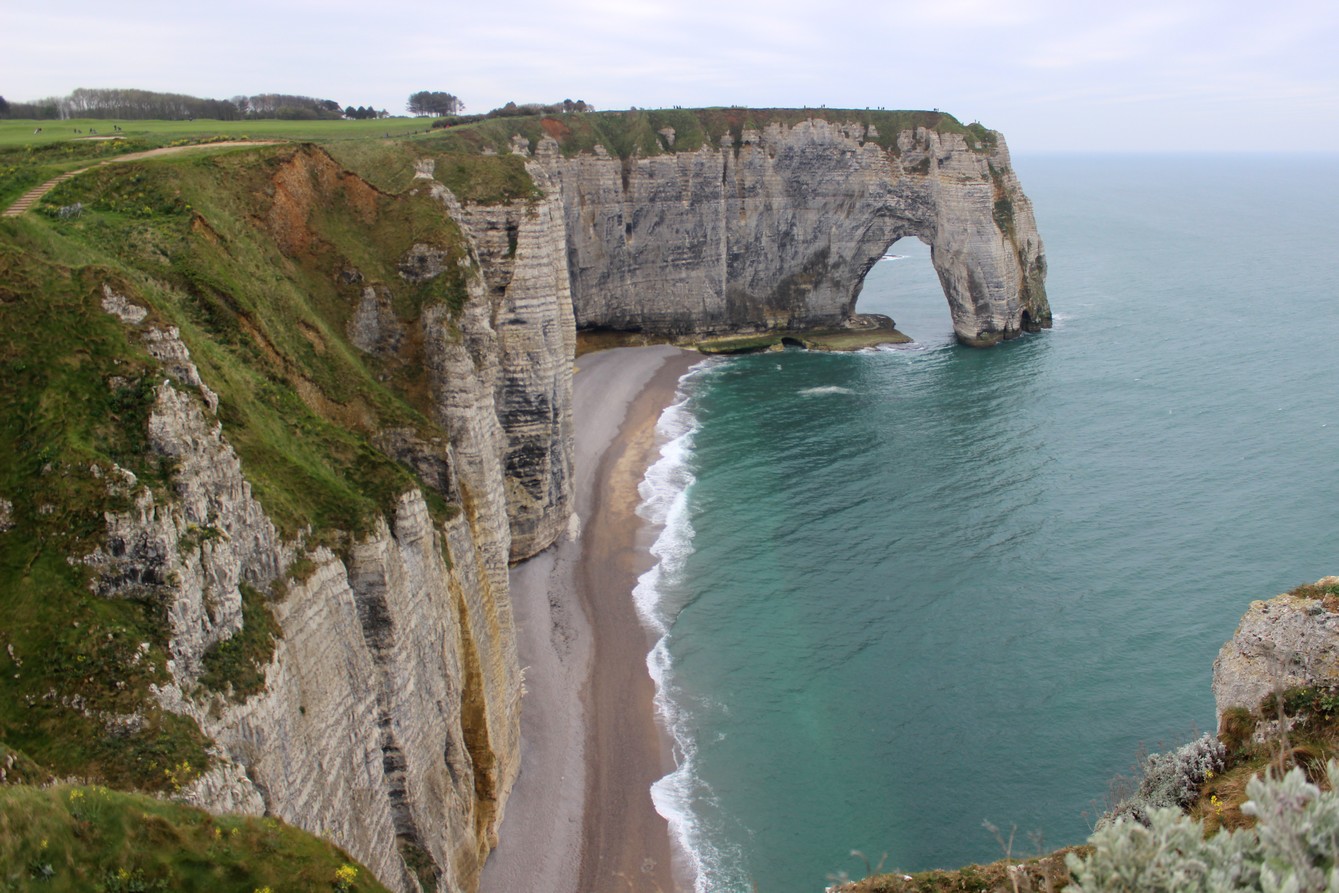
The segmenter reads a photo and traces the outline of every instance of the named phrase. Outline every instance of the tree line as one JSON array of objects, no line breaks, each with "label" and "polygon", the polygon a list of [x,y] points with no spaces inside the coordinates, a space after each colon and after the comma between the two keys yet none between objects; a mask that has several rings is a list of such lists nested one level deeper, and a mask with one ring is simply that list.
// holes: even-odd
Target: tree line
[{"label": "tree line", "polygon": [[446,116],[432,124],[433,128],[450,127],[493,118],[550,115],[578,112],[595,112],[594,106],[582,100],[565,99],[560,103],[545,104],[537,103],[518,104],[513,101],[483,114]]},{"label": "tree line", "polygon": [[582,100],[566,99],[559,103],[546,104],[534,103],[519,105],[513,101],[483,114],[461,115],[466,107],[456,96],[444,92],[421,91],[410,95],[406,110],[417,115],[439,116],[444,120],[434,123],[434,128],[499,117],[513,117],[595,111],[594,107]]},{"label": "tree line", "polygon": [[419,91],[410,95],[407,105],[407,110],[411,113],[417,115],[446,116],[456,115],[464,109],[464,104],[454,95],[446,92],[436,91]]},{"label": "tree line", "polygon": [[266,119],[308,120],[387,117],[387,111],[364,106],[343,108],[333,100],[291,94],[269,93],[223,99],[207,99],[181,94],[132,89],[78,88],[66,96],[45,98],[29,102],[7,102],[0,96],[0,118],[41,119],[46,120],[91,117],[137,120],[154,119],[178,120],[198,118],[225,120]]},{"label": "tree line", "polygon": [[[66,96],[45,98],[29,102],[8,102],[0,95],[0,118],[30,119],[109,118],[125,120],[184,120],[198,118],[222,120],[269,119],[301,120],[367,119],[388,117],[388,111],[370,106],[343,106],[333,100],[300,95],[267,93],[250,96],[237,95],[227,99],[206,99],[182,94],[118,88],[78,88]],[[448,126],[491,118],[594,111],[594,107],[584,101],[567,99],[551,104],[509,102],[484,114],[462,115],[465,105],[458,97],[444,91],[418,91],[409,96],[406,108],[411,114],[441,117],[433,126]]]}]

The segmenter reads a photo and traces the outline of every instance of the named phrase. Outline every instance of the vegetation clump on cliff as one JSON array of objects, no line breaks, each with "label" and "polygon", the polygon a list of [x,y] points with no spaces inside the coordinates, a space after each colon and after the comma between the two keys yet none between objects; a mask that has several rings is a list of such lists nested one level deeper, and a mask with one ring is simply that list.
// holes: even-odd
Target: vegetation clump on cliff
[{"label": "vegetation clump on cliff", "polygon": [[1205,825],[1173,808],[1152,809],[1147,826],[1127,819],[1099,828],[1090,840],[1094,852],[1087,857],[1071,856],[1066,860],[1074,881],[1067,889],[1073,893],[1113,893],[1132,890],[1173,893],[1264,890],[1318,893],[1339,887],[1339,775],[1339,763],[1331,761],[1322,778],[1325,790],[1308,780],[1302,768],[1293,768],[1283,776],[1256,776],[1248,782],[1243,812],[1258,822],[1253,826],[1206,836]]},{"label": "vegetation clump on cliff", "polygon": [[342,877],[350,881],[342,890],[370,893],[386,890],[371,874],[335,846],[272,818],[216,816],[191,806],[96,785],[14,783],[23,769],[31,782],[44,774],[22,755],[0,746],[0,765],[7,765],[8,784],[0,780],[0,890],[103,891],[110,893],[228,889],[258,891],[334,889]]}]

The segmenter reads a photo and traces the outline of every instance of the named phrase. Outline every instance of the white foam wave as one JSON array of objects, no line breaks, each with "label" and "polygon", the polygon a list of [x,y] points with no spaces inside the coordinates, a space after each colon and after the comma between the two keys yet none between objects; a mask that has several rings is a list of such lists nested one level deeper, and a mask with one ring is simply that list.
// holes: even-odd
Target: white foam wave
[{"label": "white foam wave", "polygon": [[716,803],[715,792],[698,776],[696,747],[672,695],[671,661],[667,634],[659,640],[647,658],[648,668],[656,684],[656,706],[674,741],[675,770],[652,784],[651,793],[654,808],[667,821],[673,843],[676,869],[692,876],[694,893],[719,893],[723,890],[744,889],[735,876],[740,865],[744,864],[742,853],[720,847],[694,807],[695,803],[712,810]]},{"label": "white foam wave", "polygon": [[633,591],[635,605],[644,623],[662,635],[668,630],[669,619],[662,603],[664,593],[680,573],[684,563],[693,550],[692,540],[694,533],[688,514],[687,492],[695,481],[689,463],[697,423],[682,388],[676,396],[676,401],[664,410],[657,425],[658,437],[664,441],[659,459],[648,468],[638,488],[641,501],[636,511],[639,516],[663,529],[649,551],[657,560],[655,565],[640,577]]},{"label": "white foam wave", "polygon": [[656,686],[655,704],[674,741],[675,770],[652,784],[651,793],[654,808],[667,822],[675,848],[675,856],[691,874],[696,893],[706,893],[702,886],[703,880],[709,873],[698,821],[691,807],[696,786],[695,751],[690,737],[686,735],[667,688],[671,662],[668,647],[668,636],[662,636],[647,657],[648,668]]},{"label": "white foam wave", "polygon": [[819,386],[805,389],[798,392],[800,396],[816,396],[832,394],[852,394],[856,392],[848,388],[840,386]]},{"label": "white foam wave", "polygon": [[641,501],[636,514],[662,529],[650,550],[657,560],[655,565],[640,577],[632,595],[642,620],[660,636],[647,657],[648,670],[656,687],[655,706],[674,742],[676,769],[653,784],[651,794],[656,811],[667,820],[675,845],[676,858],[692,876],[696,893],[706,893],[718,871],[710,842],[706,839],[692,806],[703,794],[695,768],[695,746],[673,697],[672,662],[669,647],[671,624],[679,606],[665,604],[682,575],[684,564],[693,553],[693,530],[688,511],[688,497],[695,479],[690,468],[694,438],[699,426],[691,405],[692,380],[724,361],[713,359],[697,364],[681,380],[675,401],[663,411],[657,426],[658,439],[662,441],[659,458],[647,471],[638,489]]}]

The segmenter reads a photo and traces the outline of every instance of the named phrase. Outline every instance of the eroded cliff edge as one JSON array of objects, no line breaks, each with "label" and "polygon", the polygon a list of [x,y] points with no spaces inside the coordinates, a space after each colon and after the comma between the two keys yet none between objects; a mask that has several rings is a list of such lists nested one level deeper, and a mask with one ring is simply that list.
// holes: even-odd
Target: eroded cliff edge
[{"label": "eroded cliff edge", "polygon": [[309,145],[208,159],[169,170],[134,165],[71,183],[91,209],[80,225],[53,236],[85,265],[0,243],[3,360],[17,378],[7,391],[1,541],[11,622],[0,632],[7,668],[0,736],[66,773],[175,794],[212,810],[274,815],[343,846],[393,890],[474,890],[519,767],[519,713],[523,684],[508,593],[508,562],[547,546],[568,518],[573,330],[558,201],[518,158],[485,161],[508,184],[486,202],[461,200],[433,176],[434,158],[417,154],[401,188],[383,190]]}]

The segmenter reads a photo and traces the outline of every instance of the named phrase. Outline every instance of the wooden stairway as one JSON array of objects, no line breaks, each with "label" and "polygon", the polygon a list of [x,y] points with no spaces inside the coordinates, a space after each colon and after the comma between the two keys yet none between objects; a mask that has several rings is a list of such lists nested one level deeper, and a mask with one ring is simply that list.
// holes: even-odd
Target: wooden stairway
[{"label": "wooden stairway", "polygon": [[17,217],[22,214],[41,198],[59,184],[73,177],[87,169],[67,172],[47,182],[28,191],[0,215],[4,217]]}]

